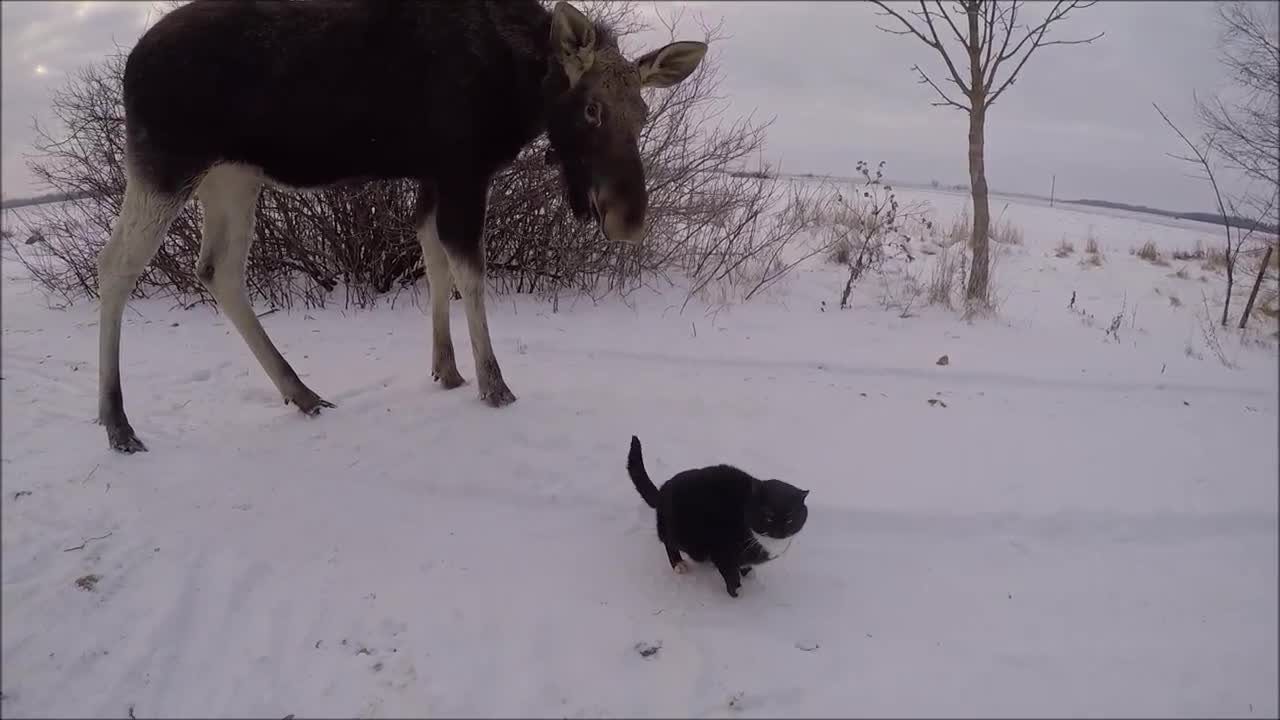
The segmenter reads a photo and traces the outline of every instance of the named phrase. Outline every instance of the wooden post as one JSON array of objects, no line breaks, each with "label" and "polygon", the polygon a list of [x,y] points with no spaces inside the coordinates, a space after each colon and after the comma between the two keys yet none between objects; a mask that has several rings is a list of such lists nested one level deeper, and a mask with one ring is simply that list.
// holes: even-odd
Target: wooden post
[{"label": "wooden post", "polygon": [[1248,320],[1257,295],[1268,267],[1274,246],[1275,245],[1269,243],[1250,294],[1239,324],[1239,329],[1244,329]]},{"label": "wooden post", "polygon": [[1054,205],[1055,194],[1056,188],[1056,174],[1052,175],[1051,188],[1050,207],[1052,208]]}]

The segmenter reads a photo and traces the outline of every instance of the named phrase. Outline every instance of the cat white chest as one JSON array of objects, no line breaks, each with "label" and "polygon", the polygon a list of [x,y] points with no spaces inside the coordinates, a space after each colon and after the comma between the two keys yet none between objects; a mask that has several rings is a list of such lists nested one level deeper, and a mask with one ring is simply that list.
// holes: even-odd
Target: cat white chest
[{"label": "cat white chest", "polygon": [[778,558],[788,550],[793,538],[779,539],[770,537],[752,531],[753,538],[757,544],[766,554],[768,559],[771,560]]}]

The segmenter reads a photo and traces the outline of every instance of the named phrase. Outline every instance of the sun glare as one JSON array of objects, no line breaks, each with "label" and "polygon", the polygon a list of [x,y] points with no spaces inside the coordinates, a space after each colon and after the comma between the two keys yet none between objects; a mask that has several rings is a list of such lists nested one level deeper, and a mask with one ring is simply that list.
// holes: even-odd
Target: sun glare
[{"label": "sun glare", "polygon": [[37,64],[34,69],[35,74],[41,76],[46,75],[48,71],[46,67],[42,64]]}]

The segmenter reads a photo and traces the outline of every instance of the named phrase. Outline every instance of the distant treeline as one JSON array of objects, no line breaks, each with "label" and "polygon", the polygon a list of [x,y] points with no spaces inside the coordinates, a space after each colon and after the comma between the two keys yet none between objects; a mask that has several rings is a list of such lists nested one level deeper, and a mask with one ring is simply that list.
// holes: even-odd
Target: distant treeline
[{"label": "distant treeline", "polygon": [[[1178,212],[1163,210],[1144,206],[1101,200],[1082,199],[1078,200],[1065,201],[1075,204],[1095,206],[1153,214],[1178,219],[1186,219],[1222,225],[1223,221],[1223,215],[1215,213],[1193,212]],[[1227,216],[1233,227],[1251,227],[1252,220],[1235,216]],[[1277,234],[1277,226],[1265,223],[1258,223],[1258,230],[1273,234]]]}]

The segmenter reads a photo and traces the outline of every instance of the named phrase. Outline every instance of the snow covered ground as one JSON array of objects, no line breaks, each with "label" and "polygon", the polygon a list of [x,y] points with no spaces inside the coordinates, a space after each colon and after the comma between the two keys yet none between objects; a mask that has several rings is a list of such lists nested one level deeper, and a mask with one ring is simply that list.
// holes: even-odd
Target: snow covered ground
[{"label": "snow covered ground", "polygon": [[[130,419],[152,452],[128,457],[109,452],[96,415],[96,304],[53,310],[9,258],[3,266],[2,424],[3,536],[3,713],[7,716],[748,716],[1096,716],[1277,717],[1277,352],[1272,319],[1247,338],[1221,333],[1222,362],[1204,339],[1201,290],[1215,309],[1219,277],[1191,262],[1158,267],[1128,253],[1150,239],[1164,251],[1217,242],[1212,226],[1116,212],[993,199],[992,212],[1021,226],[1026,243],[1004,251],[996,268],[1000,315],[970,322],[919,300],[909,313],[883,307],[894,289],[869,275],[848,311],[835,310],[845,273],[818,261],[795,272],[770,296],[727,307],[692,303],[680,314],[681,293],[637,293],[625,302],[492,300],[490,322],[498,355],[518,403],[496,411],[478,402],[473,384],[447,392],[429,382],[429,319],[422,308],[276,313],[262,321],[302,377],[338,408],[310,420],[285,407],[228,322],[211,309],[171,310],[167,301],[134,302],[124,331],[124,383]],[[735,601],[710,566],[684,577],[671,572],[646,508],[623,471],[630,434],[640,436],[655,480],[692,466],[724,461],[810,489],[810,521],[785,557],[751,575]],[[915,191],[945,224],[964,202],[960,195]],[[453,324],[462,374],[474,380],[460,303]],[[1079,264],[1090,232],[1105,252],[1100,268]],[[1065,236],[1077,250],[1061,259],[1052,250]]]}]

